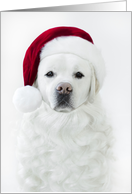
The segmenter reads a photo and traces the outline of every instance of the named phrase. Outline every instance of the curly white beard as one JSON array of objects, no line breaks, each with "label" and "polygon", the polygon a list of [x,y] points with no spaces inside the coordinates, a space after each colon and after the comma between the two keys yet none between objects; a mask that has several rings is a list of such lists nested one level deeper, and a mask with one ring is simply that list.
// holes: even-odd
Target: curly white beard
[{"label": "curly white beard", "polygon": [[41,107],[32,113],[25,114],[19,130],[17,150],[17,155],[19,162],[19,170],[18,174],[20,183],[21,191],[38,192],[96,192],[111,191],[112,169],[111,164],[113,160],[112,148],[113,142],[112,129],[106,121],[106,117],[101,104],[100,98],[97,96],[93,104],[87,102],[77,109],[69,113],[56,112],[43,102]]}]

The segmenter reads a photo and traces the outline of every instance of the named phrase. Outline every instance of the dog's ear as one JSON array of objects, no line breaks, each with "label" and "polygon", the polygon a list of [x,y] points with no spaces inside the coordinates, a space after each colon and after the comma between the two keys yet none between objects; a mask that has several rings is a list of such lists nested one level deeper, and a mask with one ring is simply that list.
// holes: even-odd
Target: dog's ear
[{"label": "dog's ear", "polygon": [[99,90],[99,84],[97,79],[95,73],[93,66],[91,64],[91,82],[89,90],[89,98],[88,98],[90,103],[93,103],[94,101],[95,96],[98,92]]},{"label": "dog's ear", "polygon": [[95,93],[96,95],[99,91],[99,83],[95,75]]}]

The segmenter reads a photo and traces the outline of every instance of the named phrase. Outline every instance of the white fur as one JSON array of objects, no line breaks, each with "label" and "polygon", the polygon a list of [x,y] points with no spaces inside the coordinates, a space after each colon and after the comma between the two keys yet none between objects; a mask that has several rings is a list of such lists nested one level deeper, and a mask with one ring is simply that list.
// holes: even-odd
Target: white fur
[{"label": "white fur", "polygon": [[[100,98],[98,93],[97,81],[94,72],[93,65],[88,61],[79,57],[79,56],[72,54],[68,54],[57,54],[50,56],[48,56],[41,60],[38,71],[37,79],[35,85],[39,89],[43,99],[43,102],[40,108],[33,112],[25,114],[18,132],[18,148],[17,155],[19,162],[19,172],[18,170],[21,191],[38,192],[102,192],[111,191],[112,183],[113,169],[112,164],[114,160],[112,152],[113,141],[112,130],[108,122],[104,111],[102,107]],[[69,83],[73,86],[72,104],[74,108],[73,110],[58,109],[57,111],[53,110],[56,103],[55,90],[57,84],[65,81]],[[74,73],[80,70],[85,76],[81,79],[75,78]],[[49,79],[45,74],[49,71],[55,71],[55,76]]]},{"label": "white fur", "polygon": [[113,170],[111,165],[113,160],[112,150],[111,150],[113,142],[112,129],[106,121],[105,114],[101,106],[99,95],[95,100],[93,104],[87,102],[77,109],[68,113],[57,112],[51,109],[44,101],[41,108],[32,113],[25,114],[19,131],[18,142],[18,156],[20,164],[19,165],[19,176],[21,188],[21,191],[40,192],[49,192],[47,191],[56,192],[100,192],[111,191]]}]

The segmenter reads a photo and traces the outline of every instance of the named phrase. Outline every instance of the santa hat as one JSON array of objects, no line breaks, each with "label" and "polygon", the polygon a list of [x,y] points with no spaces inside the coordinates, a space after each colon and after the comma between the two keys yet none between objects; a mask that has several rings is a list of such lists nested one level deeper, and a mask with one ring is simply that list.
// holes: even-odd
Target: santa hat
[{"label": "santa hat", "polygon": [[39,64],[42,59],[47,56],[49,56],[53,54],[64,53],[68,53],[77,55],[86,60],[90,61],[94,68],[97,80],[98,80],[100,89],[102,87],[103,81],[105,74],[105,70],[104,61],[99,50],[96,48],[90,35],[86,32],[81,29],[74,27],[56,27],[48,30],[39,35],[32,43],[27,50],[25,56],[23,63],[23,71],[24,83],[24,87],[17,89],[14,95],[13,100],[15,107],[19,110],[23,112],[30,112],[35,110],[40,106],[42,102],[42,98],[40,93],[39,90],[32,86],[36,78]]}]

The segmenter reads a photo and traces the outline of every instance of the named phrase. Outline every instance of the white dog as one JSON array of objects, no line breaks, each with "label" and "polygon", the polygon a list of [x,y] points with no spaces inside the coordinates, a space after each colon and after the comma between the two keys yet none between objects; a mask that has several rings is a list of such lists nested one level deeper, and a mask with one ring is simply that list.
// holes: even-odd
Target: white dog
[{"label": "white dog", "polygon": [[[41,106],[31,112],[25,114],[18,135],[18,150],[17,155],[19,162],[19,172],[18,170],[21,191],[40,192],[102,192],[111,191],[112,183],[112,166],[113,158],[112,149],[113,141],[112,130],[108,122],[103,109],[99,95],[99,91],[101,82],[96,70],[96,64],[92,65],[94,61],[90,60],[91,52],[88,57],[90,59],[88,60],[73,52],[61,51],[57,48],[60,52],[49,54],[48,50],[53,42],[53,49],[55,39],[46,44],[41,50],[39,66],[38,67],[37,76],[32,88],[37,88],[40,92],[42,99]],[[66,37],[64,41],[72,40],[74,37]],[[76,41],[81,38],[75,37],[75,42]],[[71,45],[67,48],[70,49]]]}]

